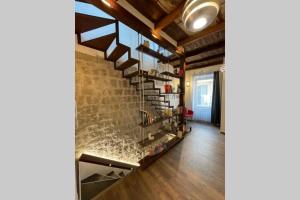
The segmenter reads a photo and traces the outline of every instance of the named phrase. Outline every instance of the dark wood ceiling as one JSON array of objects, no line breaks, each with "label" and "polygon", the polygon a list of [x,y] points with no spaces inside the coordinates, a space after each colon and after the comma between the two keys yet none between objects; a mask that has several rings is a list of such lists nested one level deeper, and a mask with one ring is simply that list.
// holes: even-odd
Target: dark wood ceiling
[{"label": "dark wood ceiling", "polygon": [[164,28],[162,30],[167,33],[170,37],[177,41],[183,40],[184,39],[188,37],[188,36],[185,31],[180,28],[175,22],[173,22]]},{"label": "dark wood ceiling", "polygon": [[155,23],[156,23],[163,17],[167,15],[167,14],[158,4],[156,0],[127,0],[132,6],[140,12],[147,18],[151,21]]},{"label": "dark wood ceiling", "polygon": [[[225,22],[225,0],[219,0],[220,10],[218,16],[213,24],[212,24],[206,29],[210,29],[213,31],[205,31],[208,32],[202,35],[198,33],[191,33],[186,31],[179,16],[166,26],[162,30],[166,33],[173,39],[182,45],[186,53],[191,52],[197,52],[197,50],[202,48],[225,40],[225,35],[224,24],[221,28],[220,24]],[[127,0],[128,4],[129,3],[142,14],[155,24],[156,24],[169,15],[175,10],[179,8],[186,0]],[[223,45],[221,48],[211,49],[207,51],[194,55],[187,57],[188,62],[194,61],[199,59],[215,55],[216,58],[209,60],[205,60],[204,64],[209,64],[209,61],[212,63],[216,63],[217,61],[222,59],[222,54],[226,55],[225,54],[225,49]],[[196,62],[187,67],[197,67],[197,65],[201,66],[203,63],[198,63]],[[174,60],[171,64],[175,64],[179,60]],[[220,58],[217,56],[220,55]]]}]

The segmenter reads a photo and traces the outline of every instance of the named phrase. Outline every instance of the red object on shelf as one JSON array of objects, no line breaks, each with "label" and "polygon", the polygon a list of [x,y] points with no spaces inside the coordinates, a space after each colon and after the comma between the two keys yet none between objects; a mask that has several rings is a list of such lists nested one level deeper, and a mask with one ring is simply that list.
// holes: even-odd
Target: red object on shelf
[{"label": "red object on shelf", "polygon": [[193,113],[195,113],[191,110],[187,108],[185,108],[184,111],[184,115],[186,119],[188,119],[192,120],[193,116]]},{"label": "red object on shelf", "polygon": [[184,72],[184,71],[181,67],[178,73],[179,76],[183,76]]},{"label": "red object on shelf", "polygon": [[170,84],[166,84],[164,85],[165,93],[172,93],[172,86]]}]

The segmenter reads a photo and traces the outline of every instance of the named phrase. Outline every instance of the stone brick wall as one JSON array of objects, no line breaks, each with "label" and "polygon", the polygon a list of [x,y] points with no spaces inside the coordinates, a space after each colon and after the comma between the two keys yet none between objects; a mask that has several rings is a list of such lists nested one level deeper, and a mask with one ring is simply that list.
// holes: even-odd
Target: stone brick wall
[{"label": "stone brick wall", "polygon": [[[138,146],[137,142],[141,140],[143,136],[139,127],[140,119],[139,113],[140,105],[140,98],[138,93],[135,88],[129,84],[129,80],[122,77],[122,72],[114,69],[112,62],[106,61],[101,57],[97,57],[77,52],[76,53],[76,142],[76,159],[82,153],[86,153],[111,159],[135,163],[144,156],[142,149]],[[146,103],[146,111],[152,109]],[[154,131],[148,129],[145,131]],[[154,126],[153,129],[158,128]]]}]

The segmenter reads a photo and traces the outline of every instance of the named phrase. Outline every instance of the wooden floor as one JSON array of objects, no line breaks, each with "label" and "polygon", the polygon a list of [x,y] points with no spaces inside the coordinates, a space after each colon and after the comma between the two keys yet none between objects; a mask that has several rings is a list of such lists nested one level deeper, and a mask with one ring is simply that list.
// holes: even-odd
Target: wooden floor
[{"label": "wooden floor", "polygon": [[224,200],[225,182],[225,136],[219,133],[219,130],[209,125],[194,123],[189,123],[193,128],[192,132],[187,135],[185,139],[145,170],[139,170],[131,174],[111,187],[95,199],[102,200],[178,200]]}]

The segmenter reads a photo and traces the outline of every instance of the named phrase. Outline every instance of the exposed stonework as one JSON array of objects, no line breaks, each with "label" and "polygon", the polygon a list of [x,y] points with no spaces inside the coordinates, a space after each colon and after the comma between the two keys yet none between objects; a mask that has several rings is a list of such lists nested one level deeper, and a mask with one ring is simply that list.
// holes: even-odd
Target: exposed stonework
[{"label": "exposed stonework", "polygon": [[[141,122],[139,114],[140,106],[140,98],[139,94],[134,87],[129,85],[129,80],[122,77],[122,72],[114,69],[112,62],[106,61],[102,58],[76,52],[76,159],[83,153],[88,153],[127,162],[136,162],[144,156],[142,150],[137,144],[142,138],[141,128],[137,125]],[[158,127],[156,127],[146,129],[144,135],[148,132],[154,131]],[[152,109],[146,104],[146,110]]]}]

